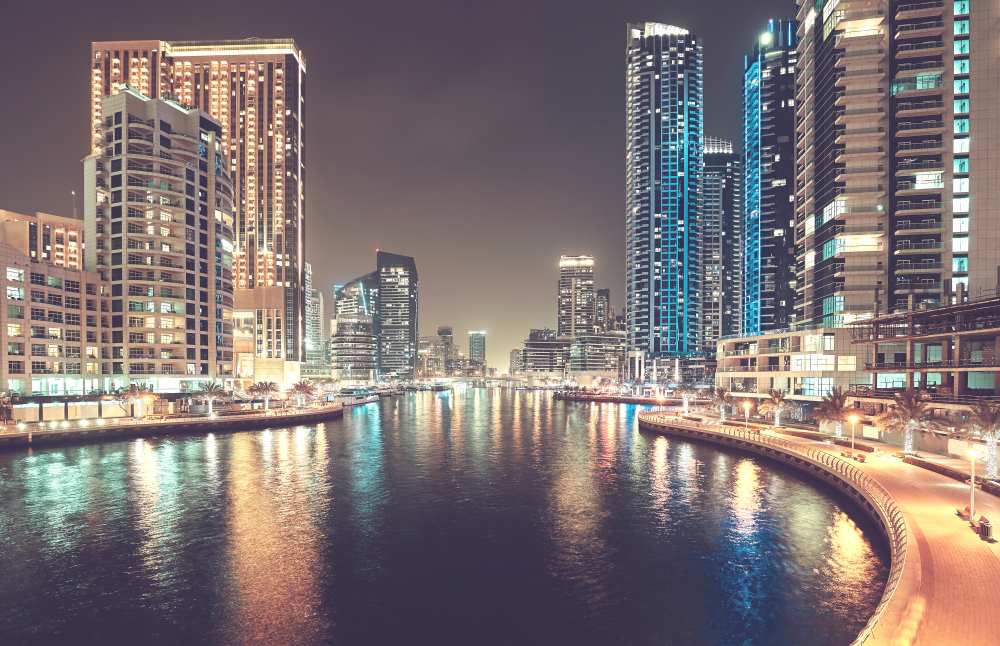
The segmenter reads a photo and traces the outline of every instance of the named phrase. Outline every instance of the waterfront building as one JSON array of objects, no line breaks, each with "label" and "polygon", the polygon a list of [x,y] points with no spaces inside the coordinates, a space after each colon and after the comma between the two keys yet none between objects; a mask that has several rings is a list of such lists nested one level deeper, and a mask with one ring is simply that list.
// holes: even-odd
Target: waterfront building
[{"label": "waterfront building", "polygon": [[445,376],[455,374],[455,361],[456,349],[454,343],[454,335],[452,326],[439,326],[437,329],[437,334],[439,341],[439,350],[442,355],[443,372]]},{"label": "waterfront building", "polygon": [[740,328],[740,317],[742,298],[742,283],[740,279],[742,264],[742,166],[739,155],[734,152],[731,141],[707,136],[705,143],[705,165],[701,220],[702,240],[702,348],[713,354],[716,342],[720,337],[737,334]]},{"label": "waterfront building", "polygon": [[102,149],[84,160],[85,269],[98,275],[106,289],[101,309],[108,321],[105,327],[108,356],[101,369],[115,387],[141,381],[157,392],[181,392],[211,381],[231,382],[233,375],[233,189],[226,166],[220,124],[201,111],[169,100],[151,99],[128,87],[102,100]]},{"label": "waterfront building", "polygon": [[572,337],[580,333],[592,331],[595,323],[594,260],[592,256],[570,256],[562,255],[559,261],[559,273],[557,307],[557,331],[559,335]]},{"label": "waterfront building", "polygon": [[346,383],[363,382],[370,383],[376,379],[376,351],[377,345],[373,330],[372,318],[365,316],[350,317],[345,316],[335,319],[334,332],[330,339],[330,358],[333,378]]},{"label": "waterfront building", "polygon": [[626,66],[626,318],[630,348],[643,352],[649,358],[695,357],[701,350],[701,234],[699,222],[703,184],[703,60],[701,40],[686,29],[657,23],[627,25]]},{"label": "waterfront building", "polygon": [[305,339],[305,362],[302,368],[302,375],[309,377],[330,377],[330,367],[328,355],[329,347],[329,336],[326,331],[325,322],[324,300],[322,292],[313,287],[312,266],[306,262],[304,276],[304,291],[306,298]]},{"label": "waterfront building", "polygon": [[375,335],[378,341],[378,376],[384,379],[412,379],[415,375],[418,341],[418,287],[419,283],[416,265],[412,257],[377,251],[377,273],[378,285],[375,324]]},{"label": "waterfront building", "polygon": [[306,66],[302,52],[291,39],[218,40],[190,42],[156,40],[92,42],[89,65],[90,77],[91,153],[100,156],[106,145],[103,97],[118,93],[125,84],[152,98],[171,98],[210,114],[221,128],[222,168],[232,177],[236,237],[234,253],[235,315],[238,374],[245,381],[273,381],[283,385],[297,381],[304,356],[305,318],[304,265],[305,176],[304,163],[304,93]]},{"label": "waterfront building", "polygon": [[569,369],[570,375],[578,380],[586,378],[597,378],[618,379],[624,366],[627,347],[627,337],[625,333],[609,331],[582,334],[572,339],[569,351]]},{"label": "waterfront building", "polygon": [[522,349],[521,373],[528,375],[545,378],[556,378],[560,379],[564,377],[569,364],[569,349],[571,341],[569,337],[560,336],[555,330],[547,329],[531,329]]},{"label": "waterfront building", "polygon": [[744,207],[742,270],[735,273],[734,278],[742,277],[742,334],[749,335],[788,328],[793,321],[795,298],[795,264],[794,241],[795,133],[797,41],[795,20],[771,20],[757,39],[752,51],[744,57],[743,97]]},{"label": "waterfront building", "polygon": [[518,348],[510,350],[509,357],[509,375],[514,376],[519,375],[522,371],[522,364],[523,354],[522,349]]},{"label": "waterfront building", "polygon": [[864,351],[854,344],[851,330],[847,328],[817,328],[789,331],[773,331],[759,335],[722,339],[717,344],[715,386],[729,391],[736,398],[765,399],[771,390],[779,390],[785,393],[789,401],[799,403],[806,411],[835,388],[849,389],[853,384],[865,383],[869,376],[864,371]]},{"label": "waterfront building", "polygon": [[473,369],[485,373],[487,363],[486,356],[486,331],[481,330],[477,331],[468,331],[469,343],[469,353],[468,355],[470,364]]},{"label": "waterfront building", "polygon": [[82,221],[44,213],[32,215],[0,211],[0,281],[4,297],[0,317],[0,348],[4,352],[0,364],[0,390],[21,395],[83,395],[108,387],[102,374],[101,279],[95,272],[82,271]]},{"label": "waterfront building", "polygon": [[367,318],[372,319],[376,314],[376,308],[378,288],[377,272],[371,272],[340,285],[334,285],[333,292],[334,308],[334,319],[349,318]]},{"label": "waterfront building", "polygon": [[442,376],[444,373],[444,364],[439,337],[435,336],[423,336],[419,338],[417,357],[416,376],[420,378],[429,378]]},{"label": "waterfront building", "polygon": [[913,388],[926,390],[937,403],[969,403],[975,398],[1000,398],[1000,297],[990,297],[959,304],[883,315],[853,324],[854,339],[864,354],[865,369],[871,373],[869,378],[854,387],[851,393],[866,401],[885,401],[901,390]]}]

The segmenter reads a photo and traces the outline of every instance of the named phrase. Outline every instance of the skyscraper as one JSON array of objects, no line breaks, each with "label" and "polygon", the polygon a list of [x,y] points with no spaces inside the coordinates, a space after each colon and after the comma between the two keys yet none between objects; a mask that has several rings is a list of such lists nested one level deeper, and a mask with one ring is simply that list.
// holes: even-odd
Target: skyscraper
[{"label": "skyscraper", "polygon": [[375,325],[375,335],[379,344],[378,359],[379,377],[386,379],[412,379],[415,375],[418,340],[418,276],[415,260],[411,257],[377,251],[377,268],[378,288]]},{"label": "skyscraper", "polygon": [[486,331],[481,330],[477,331],[469,331],[469,360],[473,368],[481,369],[485,369],[486,365]]},{"label": "skyscraper", "polygon": [[701,270],[699,221],[703,175],[703,62],[701,41],[685,29],[657,23],[627,25],[626,68],[626,219],[626,317],[630,347],[652,358],[696,356],[701,349]]},{"label": "skyscraper", "polygon": [[611,303],[610,289],[606,288],[596,290],[595,305],[595,318],[594,327],[596,331],[601,332],[611,331],[614,327],[614,314]]},{"label": "skyscraper", "polygon": [[592,256],[570,256],[562,255],[559,261],[559,274],[557,304],[557,335],[573,337],[577,334],[593,331],[595,318],[594,267],[594,260]]},{"label": "skyscraper", "polygon": [[742,167],[738,153],[734,153],[731,141],[707,137],[705,145],[705,166],[701,221],[702,237],[702,346],[706,354],[714,354],[715,344],[719,337],[739,333],[742,293],[740,276],[742,268]]},{"label": "skyscraper", "polygon": [[250,39],[188,42],[142,41],[93,42],[90,57],[92,148],[97,154],[103,146],[101,97],[117,93],[124,82],[151,98],[168,97],[205,111],[220,123],[224,158],[220,165],[232,176],[236,227],[234,258],[236,367],[238,379],[284,383],[296,380],[304,355],[305,299],[303,286],[305,193],[304,140],[304,56],[291,39]]},{"label": "skyscraper", "polygon": [[795,293],[794,223],[795,219],[794,189],[795,181],[795,70],[797,58],[796,22],[791,20],[771,20],[758,38],[752,52],[744,57],[743,106],[744,130],[745,214],[742,277],[742,333],[749,335],[786,328],[793,322]]},{"label": "skyscraper", "polygon": [[378,345],[375,337],[374,324],[378,291],[377,272],[372,272],[334,288],[334,330],[330,342],[330,359],[334,377],[346,381],[370,381],[376,379]]},{"label": "skyscraper", "polygon": [[450,326],[439,326],[437,329],[437,334],[439,341],[439,346],[442,358],[443,371],[445,375],[449,375],[453,373],[455,369],[454,365],[456,352],[455,352],[453,328]]},{"label": "skyscraper", "polygon": [[845,0],[816,7],[813,2],[799,1],[799,87],[804,89],[796,103],[799,180],[796,211],[798,291],[797,315],[801,321],[839,325],[870,316],[874,309],[898,310],[957,301],[996,288],[1000,249],[996,233],[1000,219],[1000,192],[994,180],[1000,173],[1000,161],[993,152],[1000,146],[1000,133],[994,127],[1000,117],[999,91],[991,75],[1000,61],[994,27],[1000,13],[994,3],[963,0],[935,3]]},{"label": "skyscraper", "polygon": [[149,98],[128,88],[102,100],[102,148],[84,160],[85,268],[98,274],[106,287],[102,312],[108,312],[109,365],[105,365],[115,388],[139,381],[160,392],[177,392],[197,386],[199,382],[233,379],[233,244],[232,185],[225,166],[221,125],[201,111],[170,101]]},{"label": "skyscraper", "polygon": [[306,301],[305,336],[305,362],[302,368],[302,375],[316,377],[330,376],[330,368],[328,359],[329,337],[325,325],[323,293],[313,287],[312,270],[310,263],[305,263],[304,286]]}]

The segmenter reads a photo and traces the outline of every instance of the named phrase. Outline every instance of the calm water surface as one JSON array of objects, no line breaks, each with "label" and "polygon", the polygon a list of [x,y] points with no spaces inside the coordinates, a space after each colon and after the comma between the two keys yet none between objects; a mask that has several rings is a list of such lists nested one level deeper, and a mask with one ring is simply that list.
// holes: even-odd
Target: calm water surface
[{"label": "calm water surface", "polygon": [[141,440],[0,455],[0,643],[277,644],[847,644],[865,622],[880,594],[888,567],[874,528],[852,522],[847,501],[777,465],[707,446],[647,434],[636,429],[635,407],[557,403],[547,394],[470,389],[407,395],[349,411],[343,419],[323,425],[247,433]]}]

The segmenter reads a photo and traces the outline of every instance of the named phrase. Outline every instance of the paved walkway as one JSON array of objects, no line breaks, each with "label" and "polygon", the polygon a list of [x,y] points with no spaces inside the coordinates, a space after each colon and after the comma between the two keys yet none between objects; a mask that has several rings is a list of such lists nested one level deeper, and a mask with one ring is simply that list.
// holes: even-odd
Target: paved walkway
[{"label": "paved walkway", "polygon": [[[977,536],[967,522],[957,516],[954,511],[969,504],[969,486],[951,478],[901,461],[888,451],[866,455],[867,462],[854,464],[885,488],[903,512],[907,526],[907,546],[905,562],[899,584],[879,623],[879,629],[866,644],[921,644],[932,645],[957,644],[971,646],[1000,644],[1000,543],[987,543]],[[976,491],[976,514],[988,516],[1000,531],[1000,499],[983,491]],[[839,457],[842,447],[766,430],[764,435],[778,437],[804,449],[818,449]],[[679,424],[673,416],[652,414],[641,417],[670,425]],[[719,426],[680,421],[703,430],[717,430]]]}]

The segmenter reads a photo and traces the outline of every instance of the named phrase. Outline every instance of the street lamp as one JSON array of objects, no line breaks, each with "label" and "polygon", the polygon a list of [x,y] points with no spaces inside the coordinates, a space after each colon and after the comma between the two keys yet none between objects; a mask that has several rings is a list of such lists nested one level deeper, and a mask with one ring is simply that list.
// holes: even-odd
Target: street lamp
[{"label": "street lamp", "polygon": [[749,415],[752,405],[749,400],[745,400],[742,405],[745,415],[745,430],[748,434],[749,430],[748,425]]},{"label": "street lamp", "polygon": [[970,504],[969,521],[974,523],[975,513],[975,491],[976,477],[975,468],[976,460],[981,457],[979,447],[973,447],[968,453],[970,460]]},{"label": "street lamp", "polygon": [[855,435],[857,422],[859,421],[859,416],[856,414],[851,414],[848,419],[851,424],[851,456],[853,459],[855,452]]}]

